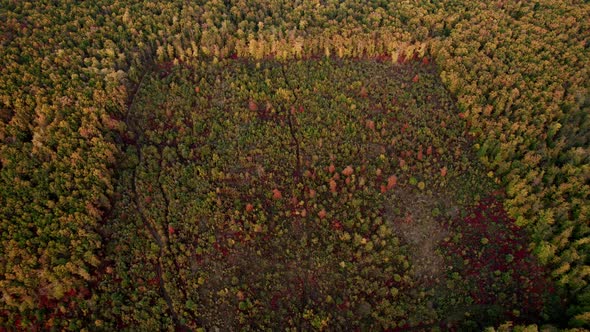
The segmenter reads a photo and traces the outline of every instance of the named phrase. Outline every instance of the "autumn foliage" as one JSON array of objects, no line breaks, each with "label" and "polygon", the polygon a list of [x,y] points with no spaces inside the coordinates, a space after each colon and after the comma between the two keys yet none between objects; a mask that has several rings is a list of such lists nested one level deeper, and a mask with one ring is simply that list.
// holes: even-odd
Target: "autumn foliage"
[{"label": "autumn foliage", "polygon": [[[0,0],[0,330],[257,330],[280,329],[317,330],[483,330],[489,326],[551,323],[561,327],[590,328],[588,255],[590,106],[588,1],[261,1],[141,2],[137,1],[43,2]],[[432,281],[421,275],[415,252],[422,234],[410,227],[434,220],[445,226],[445,241],[427,244],[423,259],[435,266],[442,251],[446,260]]]}]

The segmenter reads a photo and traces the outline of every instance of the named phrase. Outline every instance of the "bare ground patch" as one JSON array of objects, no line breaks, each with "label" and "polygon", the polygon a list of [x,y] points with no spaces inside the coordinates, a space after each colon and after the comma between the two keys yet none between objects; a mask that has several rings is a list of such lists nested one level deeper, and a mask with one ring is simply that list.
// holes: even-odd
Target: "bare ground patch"
[{"label": "bare ground patch", "polygon": [[424,282],[430,283],[439,281],[444,272],[444,260],[436,250],[437,246],[448,234],[435,218],[444,209],[452,212],[457,210],[450,200],[443,195],[425,192],[406,187],[397,189],[385,203],[385,219],[392,228],[394,233],[410,246],[410,258],[413,266],[412,270],[415,277]]}]

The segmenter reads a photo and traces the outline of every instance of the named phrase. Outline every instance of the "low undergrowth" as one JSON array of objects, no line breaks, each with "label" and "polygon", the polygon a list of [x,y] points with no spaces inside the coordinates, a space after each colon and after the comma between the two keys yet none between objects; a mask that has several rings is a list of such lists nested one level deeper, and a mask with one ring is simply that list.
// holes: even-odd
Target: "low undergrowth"
[{"label": "low undergrowth", "polygon": [[493,174],[489,174],[476,162],[466,124],[438,79],[435,67],[426,58],[397,65],[373,60],[361,61],[312,60],[284,63],[270,61],[256,63],[238,60],[192,68],[164,64],[142,78],[125,121],[126,132],[122,139],[123,162],[119,171],[115,207],[103,232],[108,240],[101,280],[94,291],[97,307],[114,309],[93,314],[95,326],[110,329],[251,329],[255,330],[276,328],[356,330],[369,329],[405,330],[411,328],[481,328],[474,321],[496,324],[508,319],[532,321],[542,313],[544,276],[526,248],[526,235],[505,216],[500,201],[484,198],[497,189]]},{"label": "low undergrowth", "polygon": [[463,319],[462,327],[483,328],[502,320],[509,321],[541,321],[546,301],[556,295],[547,273],[529,249],[527,236],[524,230],[516,225],[514,219],[508,217],[501,201],[502,196],[491,195],[470,206],[454,219],[443,220],[442,224],[449,234],[441,244],[441,252],[446,257],[448,297],[445,304],[450,307],[461,308],[454,317],[457,322]]}]

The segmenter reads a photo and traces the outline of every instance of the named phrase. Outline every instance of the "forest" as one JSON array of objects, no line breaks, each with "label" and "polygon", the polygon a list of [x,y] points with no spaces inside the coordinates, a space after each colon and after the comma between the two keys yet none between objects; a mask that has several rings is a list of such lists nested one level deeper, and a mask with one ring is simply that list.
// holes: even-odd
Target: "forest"
[{"label": "forest", "polygon": [[590,2],[583,0],[483,1],[454,0],[370,1],[342,0],[174,0],[159,2],[140,0],[0,0],[0,331],[277,331],[586,331],[590,326]]}]

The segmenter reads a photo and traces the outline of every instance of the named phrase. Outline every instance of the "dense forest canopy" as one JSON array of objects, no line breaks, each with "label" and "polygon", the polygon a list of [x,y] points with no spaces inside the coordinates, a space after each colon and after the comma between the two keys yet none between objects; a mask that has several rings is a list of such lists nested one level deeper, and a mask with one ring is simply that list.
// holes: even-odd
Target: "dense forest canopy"
[{"label": "dense forest canopy", "polygon": [[289,329],[482,329],[488,325],[508,329],[513,324],[553,324],[562,328],[588,328],[590,323],[589,247],[590,193],[590,4],[586,1],[359,1],[345,0],[251,1],[20,1],[0,1],[0,330],[200,329]]}]

